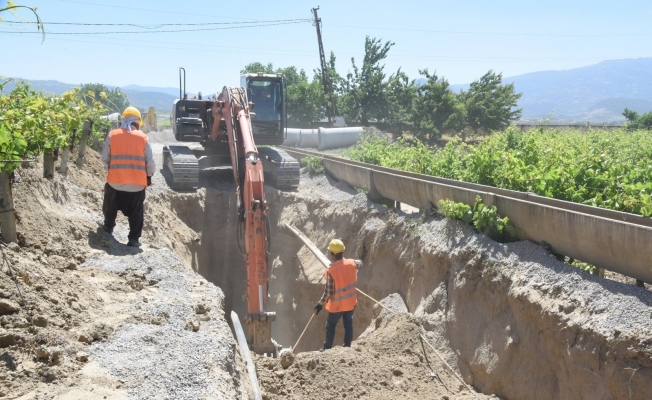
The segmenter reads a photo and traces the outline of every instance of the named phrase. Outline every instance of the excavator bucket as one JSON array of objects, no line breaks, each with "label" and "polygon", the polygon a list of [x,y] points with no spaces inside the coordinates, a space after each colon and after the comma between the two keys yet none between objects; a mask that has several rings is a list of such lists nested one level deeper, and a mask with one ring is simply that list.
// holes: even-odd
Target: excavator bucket
[{"label": "excavator bucket", "polygon": [[251,350],[258,354],[266,354],[276,358],[281,347],[271,338],[271,327],[272,323],[276,318],[276,312],[265,312],[263,313],[254,313],[248,314],[245,318],[245,322],[249,327],[249,338]]}]

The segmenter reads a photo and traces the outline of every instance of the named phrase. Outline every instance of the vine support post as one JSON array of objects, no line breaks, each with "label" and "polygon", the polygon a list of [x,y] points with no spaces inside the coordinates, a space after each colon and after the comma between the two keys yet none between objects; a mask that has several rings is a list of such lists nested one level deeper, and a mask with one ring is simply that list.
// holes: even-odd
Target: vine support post
[{"label": "vine support post", "polygon": [[54,164],[55,158],[53,149],[47,149],[43,155],[43,178],[52,179],[54,175]]},{"label": "vine support post", "polygon": [[2,172],[0,175],[0,223],[2,236],[5,242],[8,243],[17,242],[16,218],[11,190],[11,180],[9,172]]},{"label": "vine support post", "polygon": [[84,162],[84,158],[88,140],[91,132],[92,126],[92,120],[84,121],[78,157],[76,163],[80,167]]},{"label": "vine support post", "polygon": [[67,166],[70,155],[70,152],[73,150],[74,146],[76,133],[77,129],[73,129],[72,135],[69,146],[67,146],[64,150],[62,157],[59,173],[63,175],[67,175],[68,165]]}]

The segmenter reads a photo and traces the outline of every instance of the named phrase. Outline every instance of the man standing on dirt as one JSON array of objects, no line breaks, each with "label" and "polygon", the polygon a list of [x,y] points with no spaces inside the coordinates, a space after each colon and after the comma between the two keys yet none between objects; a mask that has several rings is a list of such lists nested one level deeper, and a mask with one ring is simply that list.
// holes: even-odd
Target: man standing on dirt
[{"label": "man standing on dirt", "polygon": [[102,155],[102,161],[108,173],[104,191],[103,211],[105,219],[101,226],[107,233],[112,233],[116,223],[117,212],[121,211],[128,218],[130,230],[127,245],[133,247],[140,246],[139,239],[141,235],[144,221],[144,211],[145,189],[151,185],[151,179],[156,169],[152,149],[148,141],[147,135],[139,130],[142,120],[139,110],[133,107],[127,107],[122,114],[121,127],[110,132],[106,139]]},{"label": "man standing on dirt", "polygon": [[319,303],[314,307],[316,315],[320,312],[324,304],[329,313],[326,325],[326,334],[323,346],[320,351],[332,348],[336,327],[338,322],[342,317],[345,332],[344,337],[344,347],[350,347],[353,337],[353,314],[357,301],[356,282],[357,284],[357,270],[363,266],[363,262],[359,260],[347,259],[343,258],[343,252],[345,247],[342,241],[338,239],[334,239],[329,244],[328,249],[332,262],[329,268],[325,271],[326,287],[323,295]]}]

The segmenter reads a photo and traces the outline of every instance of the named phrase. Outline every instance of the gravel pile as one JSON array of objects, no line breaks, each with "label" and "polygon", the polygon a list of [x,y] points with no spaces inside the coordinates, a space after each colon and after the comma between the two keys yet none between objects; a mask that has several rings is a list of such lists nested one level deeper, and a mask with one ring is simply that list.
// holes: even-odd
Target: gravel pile
[{"label": "gravel pile", "polygon": [[[553,294],[560,300],[564,300],[568,303],[562,306],[568,318],[568,324],[582,326],[593,329],[609,337],[616,331],[634,330],[649,331],[652,323],[652,292],[643,288],[599,277],[585,272],[576,267],[558,261],[555,256],[547,252],[540,246],[530,241],[523,241],[506,244],[500,244],[485,236],[476,233],[472,227],[458,221],[453,221],[441,218],[433,218],[419,227],[419,234],[425,249],[432,252],[446,251],[452,254],[471,248],[504,265],[513,280],[513,285],[522,289]],[[576,309],[581,312],[572,313]]]},{"label": "gravel pile", "polygon": [[235,368],[234,350],[235,344],[223,315],[222,305],[223,295],[221,290],[185,268],[179,258],[168,249],[159,249],[129,257],[102,256],[87,260],[85,267],[102,269],[125,277],[132,286],[142,284],[155,290],[154,295],[135,296],[124,300],[131,303],[129,311],[141,320],[122,325],[112,336],[110,341],[94,343],[89,349],[90,357],[118,378],[133,399],[187,399],[210,398],[241,398],[243,394],[239,376]]}]

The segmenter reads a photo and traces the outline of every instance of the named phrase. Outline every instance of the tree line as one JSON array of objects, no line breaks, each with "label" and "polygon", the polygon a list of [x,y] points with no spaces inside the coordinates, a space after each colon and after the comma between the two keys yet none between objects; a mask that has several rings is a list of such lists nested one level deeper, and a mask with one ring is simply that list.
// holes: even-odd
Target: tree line
[{"label": "tree line", "polygon": [[[490,131],[502,129],[521,116],[521,109],[516,109],[521,93],[516,93],[513,84],[503,84],[501,74],[491,70],[472,83],[467,91],[454,92],[445,78],[431,72],[426,68],[419,71],[426,81],[417,82],[399,68],[396,72],[388,74],[383,63],[395,43],[367,36],[365,40],[365,53],[361,64],[356,63],[355,58],[351,58],[351,66],[346,75],[338,74],[335,55],[332,51],[327,66],[327,73],[334,89],[335,107],[338,114],[344,117],[348,125],[360,124],[366,126],[372,122],[381,123],[401,132],[406,131],[425,141],[432,141],[440,138],[445,129],[455,129],[465,139],[464,127],[469,126],[476,134],[480,129]],[[320,69],[314,70],[311,78],[303,69],[299,70],[293,66],[276,68],[270,63],[253,62],[245,66],[241,73],[283,73],[286,79],[286,93],[289,126],[300,128],[309,127],[326,116],[326,106],[330,106],[328,97],[324,92]]]}]

